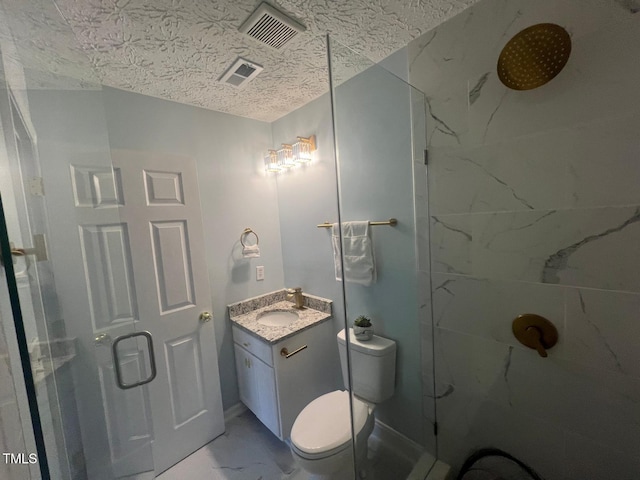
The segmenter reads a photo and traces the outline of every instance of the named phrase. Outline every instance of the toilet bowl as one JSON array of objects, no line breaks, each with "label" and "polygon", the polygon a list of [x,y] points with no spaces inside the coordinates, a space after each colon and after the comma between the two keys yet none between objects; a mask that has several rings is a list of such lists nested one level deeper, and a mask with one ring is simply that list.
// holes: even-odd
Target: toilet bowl
[{"label": "toilet bowl", "polygon": [[[324,394],[310,402],[298,415],[291,430],[291,448],[294,458],[300,467],[310,474],[310,480],[354,480],[353,437],[355,437],[355,446],[356,464],[361,468],[367,457],[367,442],[374,426],[374,405],[386,400],[394,394],[396,345],[394,341],[374,335],[372,339],[365,343],[356,339],[352,329],[339,331],[337,338],[345,387],[349,382],[347,354],[347,342],[351,347],[351,363],[353,374],[353,436],[349,391],[337,390]],[[345,340],[348,333],[349,341]]]},{"label": "toilet bowl", "polygon": [[[352,431],[349,404],[349,392],[338,390],[320,396],[307,405],[297,418],[291,432],[291,448],[294,458],[300,467],[311,475],[311,480],[350,480],[354,478],[353,464]],[[374,427],[374,409],[359,399],[354,397],[353,401],[354,413],[354,428],[356,440],[356,461],[359,466],[367,458],[367,440]]]}]

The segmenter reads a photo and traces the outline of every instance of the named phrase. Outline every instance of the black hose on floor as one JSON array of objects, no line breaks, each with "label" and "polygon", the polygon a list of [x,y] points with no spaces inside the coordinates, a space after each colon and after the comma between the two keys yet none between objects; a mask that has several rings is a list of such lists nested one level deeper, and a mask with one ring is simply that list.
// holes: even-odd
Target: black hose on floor
[{"label": "black hose on floor", "polygon": [[541,476],[536,473],[532,468],[508,453],[496,448],[487,448],[476,451],[466,459],[456,480],[544,480]]}]

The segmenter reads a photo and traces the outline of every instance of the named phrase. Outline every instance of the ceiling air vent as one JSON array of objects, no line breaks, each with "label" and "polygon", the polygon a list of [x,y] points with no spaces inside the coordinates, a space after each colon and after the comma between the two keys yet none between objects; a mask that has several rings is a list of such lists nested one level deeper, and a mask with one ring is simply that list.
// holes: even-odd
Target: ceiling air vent
[{"label": "ceiling air vent", "polygon": [[248,35],[258,41],[278,50],[282,49],[289,41],[299,33],[304,32],[306,28],[276,9],[266,3],[262,3],[243,24],[239,27],[239,31]]},{"label": "ceiling air vent", "polygon": [[241,89],[258,75],[263,69],[263,67],[239,57],[226,71],[222,76],[219,81],[230,85],[236,88]]}]

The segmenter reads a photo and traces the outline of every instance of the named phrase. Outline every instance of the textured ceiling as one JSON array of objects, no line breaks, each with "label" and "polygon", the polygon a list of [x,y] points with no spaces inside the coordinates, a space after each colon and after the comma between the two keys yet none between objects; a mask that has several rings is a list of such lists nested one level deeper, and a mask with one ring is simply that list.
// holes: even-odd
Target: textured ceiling
[{"label": "textured ceiling", "polygon": [[[73,78],[81,84],[101,84],[260,120],[272,121],[316,98],[328,89],[326,52],[324,36],[327,32],[337,41],[375,61],[380,60],[438,24],[463,10],[478,0],[282,0],[269,2],[306,26],[308,31],[296,36],[284,51],[275,51],[239,33],[237,29],[261,1],[254,0],[2,0],[20,56],[20,61],[33,71],[39,71],[43,88]],[[262,65],[265,70],[242,90],[218,83],[218,79],[238,56]],[[354,56],[344,62],[353,62],[354,71],[360,67]]]}]

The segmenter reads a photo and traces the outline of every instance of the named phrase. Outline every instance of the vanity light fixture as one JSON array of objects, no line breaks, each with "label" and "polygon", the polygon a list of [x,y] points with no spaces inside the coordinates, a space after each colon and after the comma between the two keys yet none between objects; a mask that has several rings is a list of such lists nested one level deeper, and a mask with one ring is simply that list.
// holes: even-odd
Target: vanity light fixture
[{"label": "vanity light fixture", "polygon": [[282,148],[277,151],[278,159],[278,166],[282,169],[288,169],[297,165],[294,160],[293,153],[292,145],[288,144],[282,144]]},{"label": "vanity light fixture", "polygon": [[264,159],[265,167],[266,172],[277,172],[281,171],[281,167],[278,164],[278,155],[276,150],[272,150],[270,149]]},{"label": "vanity light fixture", "polygon": [[292,144],[282,144],[281,148],[277,150],[270,149],[264,158],[265,170],[268,174],[270,172],[277,173],[282,172],[301,165],[305,165],[312,161],[312,154],[317,148],[315,134],[308,137],[297,137],[297,141]]},{"label": "vanity light fixture", "polygon": [[295,163],[300,164],[305,164],[309,163],[312,159],[312,152],[316,150],[315,140],[315,136],[313,135],[307,138],[303,137],[297,137],[297,142],[293,144],[292,148]]}]

